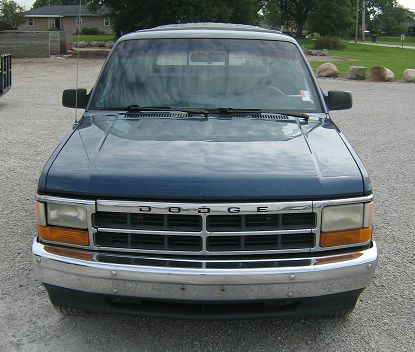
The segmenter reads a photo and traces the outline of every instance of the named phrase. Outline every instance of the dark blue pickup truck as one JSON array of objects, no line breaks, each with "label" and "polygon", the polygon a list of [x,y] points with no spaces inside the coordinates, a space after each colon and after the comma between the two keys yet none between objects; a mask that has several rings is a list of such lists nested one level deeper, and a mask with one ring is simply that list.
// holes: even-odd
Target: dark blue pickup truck
[{"label": "dark blue pickup truck", "polygon": [[53,303],[62,313],[74,315],[91,312],[123,313],[172,317],[223,318],[301,315],[344,316],[354,308],[359,295],[373,277],[378,258],[376,244],[372,239],[373,217],[372,190],[367,172],[352,147],[330,118],[328,111],[352,107],[351,93],[335,91],[322,93],[298,44],[286,35],[257,27],[219,24],[168,25],[123,36],[114,47],[91,93],[81,89],[64,91],[64,106],[84,108],[86,112],[49,159],[40,177],[37,196],[38,233],[32,247],[35,268]]}]

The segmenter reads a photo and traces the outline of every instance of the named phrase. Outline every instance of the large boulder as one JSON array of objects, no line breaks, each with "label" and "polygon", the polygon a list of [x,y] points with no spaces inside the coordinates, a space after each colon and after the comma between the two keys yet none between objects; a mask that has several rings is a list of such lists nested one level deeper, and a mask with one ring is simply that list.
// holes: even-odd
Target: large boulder
[{"label": "large boulder", "polygon": [[378,66],[371,68],[371,79],[375,81],[382,82],[390,81],[394,79],[394,74],[390,69],[383,67]]},{"label": "large boulder", "polygon": [[347,76],[348,79],[355,80],[364,80],[366,79],[366,75],[367,67],[361,66],[350,66],[349,69]]},{"label": "large boulder", "polygon": [[410,82],[414,82],[415,84],[415,69],[406,69],[403,74],[403,77],[405,81]]},{"label": "large boulder", "polygon": [[336,66],[332,63],[327,62],[319,66],[319,67],[316,73],[317,77],[338,77],[339,73],[339,72]]}]

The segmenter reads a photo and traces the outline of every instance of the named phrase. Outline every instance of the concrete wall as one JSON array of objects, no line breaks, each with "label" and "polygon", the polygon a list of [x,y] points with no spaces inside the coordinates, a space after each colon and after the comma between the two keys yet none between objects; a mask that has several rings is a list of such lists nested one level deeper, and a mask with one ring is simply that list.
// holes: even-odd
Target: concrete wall
[{"label": "concrete wall", "polygon": [[65,32],[66,34],[66,50],[72,50],[73,46],[73,42],[72,33]]},{"label": "concrete wall", "polygon": [[16,31],[5,31],[0,33],[0,53],[8,53],[17,58],[27,57],[36,58],[47,58],[51,55],[56,55],[65,54],[67,50],[67,38],[72,36],[65,32],[59,31],[25,32]]},{"label": "concrete wall", "polygon": [[[82,28],[97,28],[98,30],[107,34],[113,34],[112,26],[104,26],[104,17],[96,16],[87,16],[82,18]],[[47,31],[49,28],[49,23],[48,18],[39,18],[35,17],[33,20],[33,26],[29,26],[26,19],[25,23],[21,24],[19,27],[19,31]],[[76,25],[76,17],[65,17],[61,19],[61,29],[66,32],[71,33],[76,33],[77,28]]]},{"label": "concrete wall", "polygon": [[8,53],[17,58],[27,57],[36,58],[46,58],[50,57],[50,39],[49,32],[29,32],[9,31],[0,32],[0,52],[4,53]]},{"label": "concrete wall", "polygon": [[58,31],[50,31],[49,33],[48,31],[50,38],[50,55],[57,55],[66,53],[67,49],[67,34],[66,32]]}]

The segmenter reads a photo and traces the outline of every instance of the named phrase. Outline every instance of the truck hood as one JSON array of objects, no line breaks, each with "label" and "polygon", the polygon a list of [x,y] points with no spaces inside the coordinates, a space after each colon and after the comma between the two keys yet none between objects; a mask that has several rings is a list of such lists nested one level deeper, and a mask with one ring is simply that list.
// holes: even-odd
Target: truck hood
[{"label": "truck hood", "polygon": [[316,117],[300,124],[298,120],[223,119],[217,118],[200,120],[148,119],[131,119],[103,115],[84,117],[80,124],[60,146],[46,166],[39,183],[39,192],[46,193],[76,195],[102,198],[216,200],[269,200],[320,199],[364,195],[365,188],[360,169],[335,125],[328,120]]}]

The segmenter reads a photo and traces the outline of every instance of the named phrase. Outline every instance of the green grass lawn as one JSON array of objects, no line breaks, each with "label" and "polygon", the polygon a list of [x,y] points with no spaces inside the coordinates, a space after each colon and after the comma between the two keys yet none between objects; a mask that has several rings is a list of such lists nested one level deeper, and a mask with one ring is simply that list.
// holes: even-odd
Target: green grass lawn
[{"label": "green grass lawn", "polygon": [[[349,66],[363,66],[368,67],[368,73],[370,76],[370,68],[377,66],[387,67],[393,71],[396,79],[403,79],[403,70],[410,68],[415,68],[415,49],[406,49],[374,46],[370,46],[355,44],[347,44],[346,49],[340,50],[329,50],[329,55],[348,59],[348,61],[332,61],[338,68],[342,77],[346,76]],[[300,40],[300,43],[304,45],[307,49],[311,49],[313,45],[312,40]],[[311,62],[312,69],[315,70],[324,62],[316,62]]]},{"label": "green grass lawn", "polygon": [[[80,41],[98,41],[100,42],[115,41],[116,39],[114,35],[80,35]],[[73,42],[79,41],[78,40],[78,35],[73,35]]]}]

